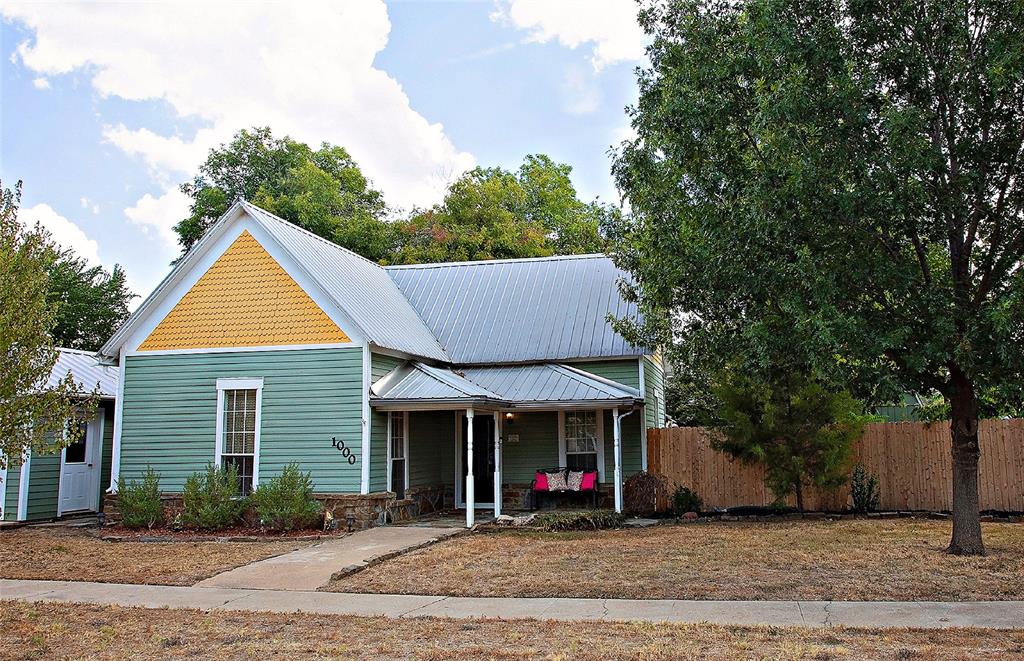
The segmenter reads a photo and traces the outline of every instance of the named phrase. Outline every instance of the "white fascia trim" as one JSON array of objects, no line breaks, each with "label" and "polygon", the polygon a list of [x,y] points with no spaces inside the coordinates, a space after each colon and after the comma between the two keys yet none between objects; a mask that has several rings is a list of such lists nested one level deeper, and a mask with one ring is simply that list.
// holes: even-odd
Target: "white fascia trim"
[{"label": "white fascia trim", "polygon": [[115,407],[112,449],[110,486],[108,488],[108,493],[115,494],[117,493],[120,470],[121,446],[123,417],[124,388],[126,367],[126,351],[124,345],[120,349],[118,386]]},{"label": "white fascia trim", "polygon": [[262,393],[264,385],[264,377],[249,377],[239,378],[232,377],[216,379],[217,397],[217,415],[215,429],[215,453],[214,466],[221,467],[223,444],[223,423],[224,393],[228,390],[256,390],[253,469],[252,486],[254,491],[259,485],[260,451],[262,412]]},{"label": "white fascia trim", "polygon": [[361,407],[361,455],[360,494],[368,494],[370,485],[370,471],[371,429],[370,419],[371,413],[370,404],[371,370],[371,352],[367,344],[363,344],[362,368]]},{"label": "white fascia trim", "polygon": [[360,349],[360,345],[352,343],[327,343],[325,344],[280,345],[233,347],[225,347],[165,350],[139,351],[128,352],[127,356],[147,356],[162,355],[195,354],[228,353],[281,351],[323,349]]},{"label": "white fascia trim", "polygon": [[23,521],[27,520],[27,513],[31,467],[31,449],[26,449],[23,458],[19,481],[19,489],[17,509],[17,521]]},{"label": "white fascia trim", "polygon": [[[0,470],[0,520],[4,520],[7,512],[6,509],[6,498],[8,474],[8,463],[5,463],[5,467]],[[4,454],[0,451],[0,459]]]}]

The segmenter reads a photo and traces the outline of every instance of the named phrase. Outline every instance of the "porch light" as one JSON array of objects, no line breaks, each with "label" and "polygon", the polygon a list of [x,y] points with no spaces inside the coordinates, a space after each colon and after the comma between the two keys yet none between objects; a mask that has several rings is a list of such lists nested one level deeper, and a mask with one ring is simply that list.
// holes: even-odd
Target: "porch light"
[{"label": "porch light", "polygon": [[510,411],[509,411],[505,413],[505,420],[511,423],[514,419],[514,413]]}]

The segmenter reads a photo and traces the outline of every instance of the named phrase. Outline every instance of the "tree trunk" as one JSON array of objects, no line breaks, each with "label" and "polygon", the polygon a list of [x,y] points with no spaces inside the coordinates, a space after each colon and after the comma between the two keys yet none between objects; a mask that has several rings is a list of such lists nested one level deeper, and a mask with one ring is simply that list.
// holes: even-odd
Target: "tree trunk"
[{"label": "tree trunk", "polygon": [[797,480],[795,484],[795,492],[797,504],[797,508],[800,513],[804,512],[804,502],[802,486],[802,480]]},{"label": "tree trunk", "polygon": [[980,505],[978,489],[978,467],[980,452],[978,434],[978,409],[974,385],[970,378],[954,364],[951,368],[951,424],[953,479],[953,530],[948,552],[957,555],[984,555],[980,518]]}]

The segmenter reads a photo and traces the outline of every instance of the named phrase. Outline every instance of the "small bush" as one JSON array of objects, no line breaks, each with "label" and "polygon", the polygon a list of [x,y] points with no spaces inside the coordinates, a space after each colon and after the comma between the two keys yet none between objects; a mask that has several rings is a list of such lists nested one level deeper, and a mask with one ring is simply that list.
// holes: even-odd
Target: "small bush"
[{"label": "small bush", "polygon": [[123,525],[130,528],[151,528],[163,524],[163,509],[161,501],[159,484],[160,476],[149,466],[141,481],[132,480],[127,482],[120,476],[117,483],[118,497],[118,506],[121,516]]},{"label": "small bush", "polygon": [[867,472],[863,465],[859,464],[854,468],[851,480],[851,493],[854,511],[864,514],[877,510],[880,503],[880,496],[878,486],[878,480],[876,476]]},{"label": "small bush", "polygon": [[636,516],[647,517],[667,511],[670,506],[669,499],[670,493],[668,484],[663,476],[641,471],[629,477],[623,485],[623,497],[625,510]]},{"label": "small bush", "polygon": [[186,481],[183,496],[182,522],[186,527],[213,530],[224,528],[232,525],[239,520],[246,507],[246,500],[238,496],[238,477],[236,469],[232,466],[226,470],[210,464],[204,472],[193,473]]},{"label": "small bush", "polygon": [[571,531],[604,529],[621,527],[625,521],[625,516],[612,510],[588,510],[584,511],[551,512],[539,515],[534,519],[534,524],[550,531]]},{"label": "small bush", "polygon": [[270,529],[287,531],[314,526],[320,522],[322,505],[313,498],[313,487],[310,473],[300,471],[297,464],[291,463],[283,468],[280,475],[259,486],[251,495],[250,500],[259,517],[262,526]]},{"label": "small bush", "polygon": [[701,513],[703,505],[702,500],[696,492],[685,486],[678,486],[673,494],[672,501],[672,508],[673,512],[677,517],[689,512]]}]

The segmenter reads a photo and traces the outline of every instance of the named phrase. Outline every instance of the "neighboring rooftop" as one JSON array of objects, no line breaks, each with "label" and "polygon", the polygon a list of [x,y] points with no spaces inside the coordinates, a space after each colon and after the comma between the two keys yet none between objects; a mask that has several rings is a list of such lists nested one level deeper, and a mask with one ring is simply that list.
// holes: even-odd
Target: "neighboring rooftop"
[{"label": "neighboring rooftop", "polygon": [[94,352],[65,348],[57,348],[60,354],[58,360],[51,373],[46,388],[52,388],[70,372],[78,386],[89,393],[98,386],[100,398],[112,399],[117,396],[119,373],[118,368],[101,365],[96,358]]}]

